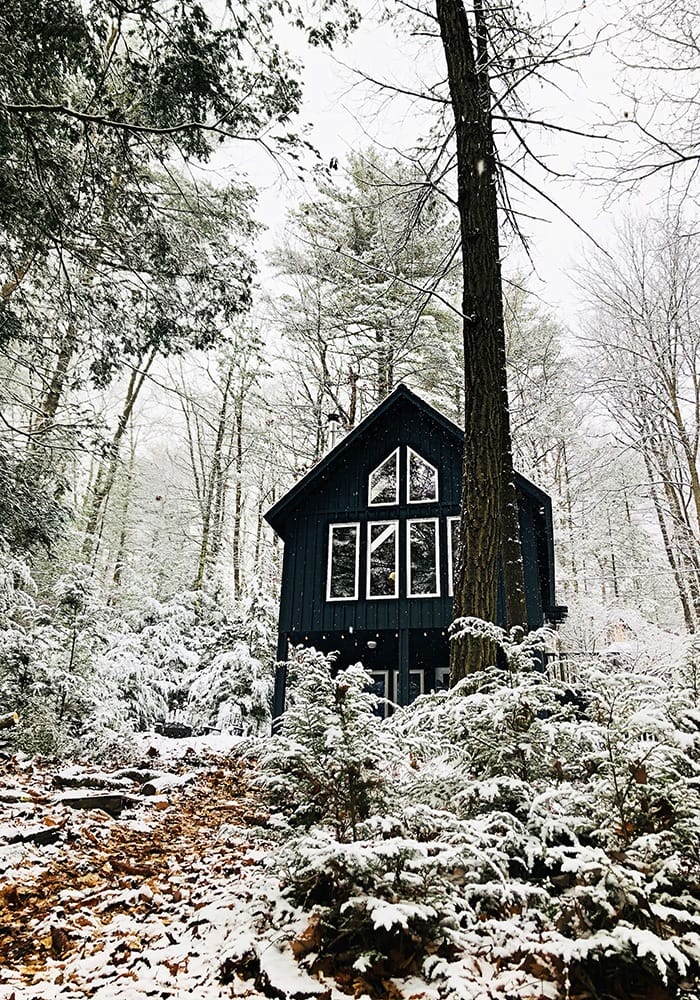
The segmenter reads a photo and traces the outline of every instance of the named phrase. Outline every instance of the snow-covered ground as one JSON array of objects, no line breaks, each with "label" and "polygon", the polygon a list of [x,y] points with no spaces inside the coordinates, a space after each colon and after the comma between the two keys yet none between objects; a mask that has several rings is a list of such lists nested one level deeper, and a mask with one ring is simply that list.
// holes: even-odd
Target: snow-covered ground
[{"label": "snow-covered ground", "polygon": [[[104,998],[197,996],[203,998],[243,994],[242,982],[221,982],[227,959],[248,950],[255,917],[248,904],[259,895],[249,885],[264,876],[256,826],[263,820],[256,797],[248,790],[246,765],[223,755],[231,748],[232,738],[212,737],[177,741],[150,734],[143,739],[144,758],[137,767],[108,772],[76,767],[55,767],[26,758],[5,761],[0,788],[4,801],[0,851],[2,931],[1,998],[42,1000],[90,996]],[[70,802],[86,794],[123,796],[123,809],[116,817],[98,808],[74,809]],[[161,794],[140,793],[152,781]]]},{"label": "snow-covered ground", "polygon": [[258,742],[217,736],[188,740],[143,735],[128,766],[70,766],[18,755],[0,760],[0,1000],[196,998],[426,1000],[588,1000],[601,994],[620,1000],[697,1000],[700,956],[700,901],[698,870],[700,713],[693,678],[683,667],[662,677],[595,662],[576,689],[534,671],[486,670],[381,721],[360,665],[334,675],[326,657],[305,650],[280,735]]},{"label": "snow-covered ground", "polygon": [[[134,766],[112,770],[60,765],[19,755],[0,764],[0,799],[3,817],[0,835],[0,1000],[72,1000],[89,996],[102,1000],[196,997],[200,1000],[228,997],[338,998],[347,996],[330,981],[312,977],[298,965],[289,944],[270,931],[270,912],[283,905],[277,880],[266,863],[271,847],[264,834],[265,815],[257,792],[249,784],[251,765],[229,753],[240,739],[216,735],[175,741],[149,732],[139,737],[144,759]],[[423,981],[396,980],[396,996],[437,997]],[[117,816],[97,807],[76,809],[72,803],[91,795],[101,797],[110,808],[120,796],[124,805]],[[295,928],[302,939],[309,920],[300,915]],[[286,914],[286,925],[294,930],[294,914]],[[143,794],[155,785],[157,794]]]}]

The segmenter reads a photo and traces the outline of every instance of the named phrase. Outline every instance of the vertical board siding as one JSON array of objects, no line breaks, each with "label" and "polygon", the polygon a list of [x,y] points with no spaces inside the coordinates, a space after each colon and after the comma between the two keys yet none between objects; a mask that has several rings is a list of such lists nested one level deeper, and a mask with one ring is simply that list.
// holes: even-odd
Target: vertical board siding
[{"label": "vertical board siding", "polygon": [[[447,517],[458,515],[461,489],[462,444],[458,430],[405,390],[357,440],[316,475],[308,489],[300,493],[291,512],[285,512],[280,633],[347,636],[352,625],[354,632],[392,633],[403,627],[440,636],[452,619],[447,540]],[[519,499],[528,619],[531,628],[542,624],[544,611],[554,602],[551,506],[535,488],[519,477],[516,483]],[[406,519],[439,518],[440,596],[433,598],[405,598],[407,577]],[[400,598],[381,600],[367,599],[366,582],[367,554],[367,520],[399,520],[399,556]],[[329,523],[360,522],[358,599],[354,601],[326,601]],[[368,508],[368,476],[398,445],[400,449],[400,505]],[[438,469],[438,502],[406,504],[406,446],[412,449]]]}]

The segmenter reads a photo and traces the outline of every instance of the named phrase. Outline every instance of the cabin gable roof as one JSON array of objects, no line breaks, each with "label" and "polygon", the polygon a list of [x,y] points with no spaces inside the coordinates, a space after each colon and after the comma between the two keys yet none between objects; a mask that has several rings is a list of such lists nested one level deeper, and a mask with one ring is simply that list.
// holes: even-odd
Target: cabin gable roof
[{"label": "cabin gable roof", "polygon": [[[451,439],[461,449],[464,436],[463,430],[455,423],[414,393],[401,383],[332,449],[311,468],[298,482],[265,513],[265,518],[275,531],[283,537],[285,522],[304,501],[311,491],[315,491],[333,475],[338,472],[355,449],[359,449],[366,438],[396,409],[407,404],[414,411],[417,418],[431,422]],[[547,494],[520,474],[515,473],[517,489],[539,505],[547,506],[551,503]]]}]

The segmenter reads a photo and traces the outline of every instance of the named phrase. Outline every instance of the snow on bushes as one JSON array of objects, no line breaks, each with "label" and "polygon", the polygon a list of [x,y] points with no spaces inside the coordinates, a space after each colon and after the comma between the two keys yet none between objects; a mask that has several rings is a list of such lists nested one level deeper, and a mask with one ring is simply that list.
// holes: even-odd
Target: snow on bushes
[{"label": "snow on bushes", "polygon": [[424,696],[383,722],[376,716],[367,676],[359,665],[333,676],[332,663],[314,651],[299,651],[290,667],[293,696],[280,733],[262,753],[263,775],[281,842],[274,860],[288,902],[314,916],[314,949],[306,960],[312,969],[351,970],[378,997],[387,975],[422,975],[445,998],[561,997],[606,996],[676,996],[680,984],[697,983],[700,966],[700,713],[694,688],[682,679],[581,665],[575,689],[533,668],[532,645],[498,634],[510,666],[470,676],[452,690]]},{"label": "snow on bushes", "polygon": [[21,725],[9,736],[20,749],[66,756],[99,756],[124,746],[126,755],[134,733],[153,726],[174,710],[184,711],[198,729],[231,729],[251,733],[269,730],[271,686],[270,611],[258,594],[236,603],[211,598],[208,594],[183,593],[161,602],[146,594],[134,595],[117,608],[107,600],[92,569],[79,563],[68,567],[41,601],[37,597],[27,565],[0,549],[0,712],[18,711]]}]

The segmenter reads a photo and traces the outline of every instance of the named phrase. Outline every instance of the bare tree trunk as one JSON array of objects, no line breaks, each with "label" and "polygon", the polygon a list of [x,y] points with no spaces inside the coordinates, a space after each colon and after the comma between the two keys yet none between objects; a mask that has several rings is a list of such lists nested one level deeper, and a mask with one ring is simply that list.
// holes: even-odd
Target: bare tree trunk
[{"label": "bare tree trunk", "polygon": [[352,429],[355,425],[357,420],[358,388],[359,373],[352,369],[349,374],[350,394],[350,398],[347,417],[347,423],[348,429]]},{"label": "bare tree trunk", "polygon": [[234,507],[233,542],[233,579],[235,595],[239,596],[241,588],[242,519],[243,515],[243,495],[242,488],[243,466],[243,392],[236,401],[235,414],[235,477],[236,475]]},{"label": "bare tree trunk", "polygon": [[102,533],[97,531],[106,508],[119,465],[119,447],[128,426],[136,402],[148,373],[157,355],[157,351],[154,347],[143,368],[134,367],[128,385],[124,406],[118,420],[117,426],[110,443],[111,456],[107,464],[100,467],[87,503],[87,512],[83,550],[83,556],[87,562],[95,559],[99,546],[99,537]]},{"label": "bare tree trunk", "polygon": [[566,511],[566,522],[568,534],[570,550],[570,564],[572,575],[572,586],[574,594],[578,594],[579,590],[578,573],[576,554],[572,496],[571,489],[571,485],[566,446],[563,441],[561,450],[562,458],[562,467],[564,475],[564,491]]},{"label": "bare tree trunk", "polygon": [[116,588],[121,585],[125,557],[128,520],[131,498],[135,460],[135,442],[132,434],[129,462],[126,477],[124,496],[121,513],[121,521],[119,538],[113,573],[113,582]]},{"label": "bare tree trunk", "polygon": [[645,449],[642,453],[646,468],[649,482],[652,501],[661,533],[667,559],[672,572],[683,611],[684,619],[689,632],[693,634],[696,630],[695,616],[692,609],[692,603],[677,561],[666,518],[657,490],[655,479],[655,472],[651,463],[649,452]]},{"label": "bare tree trunk", "polygon": [[210,556],[210,546],[213,527],[212,523],[217,486],[222,467],[222,451],[225,434],[230,387],[232,379],[233,369],[232,364],[228,370],[224,386],[217,424],[214,452],[205,493],[202,514],[202,531],[197,569],[193,589],[198,592],[202,589]]},{"label": "bare tree trunk", "polygon": [[610,513],[608,508],[607,515],[608,535],[610,550],[613,590],[615,598],[619,598],[620,594],[619,589],[615,548],[615,544],[612,529]]},{"label": "bare tree trunk", "polygon": [[263,479],[261,475],[258,493],[258,499],[256,507],[256,527],[254,553],[254,564],[256,571],[259,570],[262,545],[263,517],[264,509]]},{"label": "bare tree trunk", "polygon": [[52,377],[45,395],[40,405],[41,414],[35,429],[40,432],[53,424],[65,388],[69,367],[77,346],[77,331],[75,325],[71,324],[60,345],[58,356]]},{"label": "bare tree trunk", "polygon": [[[505,557],[506,582],[514,591],[507,601],[507,610],[516,615],[516,624],[522,624],[525,615],[517,611],[525,587],[514,584],[520,557],[515,557],[515,539],[519,540],[513,488],[505,380],[505,348],[496,193],[496,166],[492,130],[485,29],[481,1],[475,1],[476,49],[472,38],[463,0],[436,0],[436,10],[445,54],[456,133],[458,194],[463,260],[463,329],[465,376],[465,436],[461,504],[461,540],[453,605],[455,617],[474,616],[491,622],[496,620],[499,566],[503,542],[508,543]],[[451,683],[496,661],[496,651],[489,641],[468,637],[451,643]],[[504,475],[510,459],[511,476]]]}]

